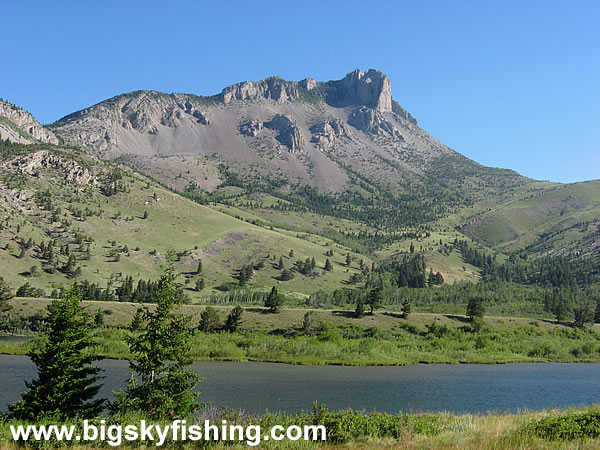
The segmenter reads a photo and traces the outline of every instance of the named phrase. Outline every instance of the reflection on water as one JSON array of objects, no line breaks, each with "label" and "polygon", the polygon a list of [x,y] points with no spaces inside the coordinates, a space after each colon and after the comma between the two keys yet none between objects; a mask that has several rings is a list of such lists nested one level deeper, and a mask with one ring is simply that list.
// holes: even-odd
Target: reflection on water
[{"label": "reflection on water", "polygon": [[[425,365],[394,367],[299,366],[268,363],[199,362],[194,364],[194,369],[206,379],[198,388],[202,393],[199,400],[238,409],[257,412],[280,411],[294,412],[311,409],[314,401],[325,404],[332,410],[348,408],[371,411],[399,412],[450,411],[458,413],[474,413],[490,411],[515,411],[521,409],[536,410],[553,407],[584,406],[600,402],[600,364],[564,364],[560,363],[491,365]],[[26,356],[0,355],[0,410],[5,410],[7,404],[18,399],[25,381],[35,377],[35,367]],[[97,364],[106,371],[101,396],[113,398],[112,391],[122,389],[129,375],[128,362],[118,360],[105,360]]]}]

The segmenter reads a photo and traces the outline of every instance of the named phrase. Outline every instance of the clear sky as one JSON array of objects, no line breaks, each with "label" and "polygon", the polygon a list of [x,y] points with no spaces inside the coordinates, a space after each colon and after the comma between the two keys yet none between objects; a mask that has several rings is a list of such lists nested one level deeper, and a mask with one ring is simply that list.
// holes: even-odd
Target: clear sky
[{"label": "clear sky", "polygon": [[393,97],[419,120],[421,126],[450,147],[481,163],[497,167],[508,167],[532,178],[566,182],[600,178],[600,1],[507,0],[489,1],[240,1],[23,1],[4,1],[1,8],[3,45],[0,54],[0,97],[27,109],[43,123],[52,122],[65,115],[121,93],[141,89],[212,95],[231,83],[277,75],[292,81],[310,76],[318,80],[339,79],[354,68],[382,70],[391,78]]}]

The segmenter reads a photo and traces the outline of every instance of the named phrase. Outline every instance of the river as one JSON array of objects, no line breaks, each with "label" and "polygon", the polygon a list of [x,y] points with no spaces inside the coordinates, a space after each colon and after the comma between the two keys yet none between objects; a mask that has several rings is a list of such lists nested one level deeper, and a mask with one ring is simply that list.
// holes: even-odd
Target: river
[{"label": "river", "polygon": [[[398,367],[298,366],[273,363],[243,362],[197,362],[192,367],[205,379],[200,385],[200,400],[252,412],[277,411],[296,412],[302,409],[309,410],[316,399],[333,410],[349,408],[360,410],[390,412],[427,412],[448,411],[457,413],[512,412],[522,409],[536,410],[555,407],[585,406],[600,402],[600,364],[561,363],[489,365],[421,365]],[[19,393],[25,389],[24,381],[33,379],[36,374],[35,366],[26,356],[0,355],[0,411],[5,411],[8,404],[19,399]],[[104,386],[99,394],[113,399],[112,391],[124,388],[124,382],[129,376],[128,363],[121,360],[105,360],[97,363],[104,371]]]}]

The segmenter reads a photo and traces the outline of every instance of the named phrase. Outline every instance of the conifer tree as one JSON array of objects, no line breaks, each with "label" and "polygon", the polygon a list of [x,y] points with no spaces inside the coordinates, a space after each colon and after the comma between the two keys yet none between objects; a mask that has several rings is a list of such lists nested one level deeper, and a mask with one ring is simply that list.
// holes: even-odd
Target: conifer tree
[{"label": "conifer tree", "polygon": [[192,362],[190,355],[192,331],[189,325],[190,319],[175,311],[183,305],[183,296],[175,284],[174,253],[172,249],[167,253],[167,262],[156,293],[156,309],[142,308],[138,322],[139,331],[134,333],[128,340],[130,352],[135,356],[135,360],[130,361],[130,368],[135,376],[128,380],[126,391],[117,393],[116,400],[111,409],[117,413],[131,411],[144,413],[154,419],[171,419],[175,417],[186,417],[196,412],[200,405],[197,401],[198,394],[192,391],[200,381],[200,377],[189,367]]},{"label": "conifer tree", "polygon": [[34,421],[43,417],[50,417],[57,421],[75,417],[90,418],[96,417],[102,410],[105,399],[94,399],[100,388],[98,374],[100,370],[90,364],[98,359],[91,351],[93,344],[90,333],[93,327],[91,317],[84,311],[76,289],[71,287],[59,300],[53,301],[48,307],[48,327],[47,340],[40,351],[33,350],[28,354],[38,370],[38,378],[25,384],[29,390],[22,394],[22,399],[9,407],[9,415],[14,419]]},{"label": "conifer tree", "polygon": [[223,329],[228,332],[237,332],[238,329],[242,322],[242,316],[244,311],[242,307],[238,305],[231,310],[228,315],[225,323]]},{"label": "conifer tree", "polygon": [[278,292],[277,287],[273,286],[269,294],[265,300],[264,306],[270,309],[268,310],[273,313],[278,313],[283,303],[283,298]]},{"label": "conifer tree", "polygon": [[327,258],[324,266],[324,270],[328,271],[332,271],[333,268],[329,259]]}]

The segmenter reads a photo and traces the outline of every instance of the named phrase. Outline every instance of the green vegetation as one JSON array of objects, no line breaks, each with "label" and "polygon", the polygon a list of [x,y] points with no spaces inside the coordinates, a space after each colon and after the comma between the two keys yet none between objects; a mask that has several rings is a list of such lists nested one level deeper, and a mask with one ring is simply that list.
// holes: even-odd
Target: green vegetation
[{"label": "green vegetation", "polygon": [[[512,414],[457,415],[446,413],[407,414],[367,413],[359,411],[328,411],[326,405],[315,405],[313,410],[296,414],[272,413],[257,416],[230,410],[214,411],[210,409],[200,410],[196,417],[187,418],[188,425],[197,424],[202,428],[205,418],[218,425],[224,419],[227,423],[245,426],[260,425],[261,429],[267,430],[274,425],[289,426],[294,425],[302,427],[306,425],[323,424],[327,430],[327,442],[315,443],[300,441],[260,442],[261,448],[318,448],[328,448],[340,446],[347,448],[415,448],[430,449],[531,449],[598,448],[600,444],[598,426],[600,417],[597,407],[564,410],[550,410]],[[9,425],[48,425],[56,423],[49,419],[34,422],[9,422],[0,418],[0,444],[4,448],[39,447],[40,443],[33,440],[15,443],[10,432]],[[128,424],[139,424],[141,420],[162,425],[171,424],[166,421],[155,420],[143,415],[99,417],[90,422],[98,426],[103,419],[106,426]],[[202,442],[203,445],[219,448],[247,448],[246,442],[222,442]],[[164,447],[197,448],[198,442],[174,442],[169,432]],[[123,441],[121,445],[125,447],[152,446],[152,441]],[[63,423],[68,426],[75,425],[77,434],[82,434],[82,421],[70,419]],[[109,447],[108,441],[94,442],[93,447]],[[55,441],[43,443],[47,446],[60,445]],[[76,443],[77,448],[89,448]]]},{"label": "green vegetation", "polygon": [[[311,310],[282,308],[278,314],[267,314],[268,309],[260,305],[243,307],[243,318],[236,331],[220,332],[233,310],[242,307],[213,305],[210,331],[202,331],[203,316],[207,308],[194,305],[183,306],[180,311],[191,319],[190,326],[197,329],[191,342],[189,356],[195,360],[273,361],[298,364],[393,365],[415,364],[420,362],[439,363],[479,363],[600,361],[600,324],[580,329],[564,322],[557,324],[555,320],[487,316],[473,324],[465,315],[466,305],[461,305],[461,313],[441,314],[412,312],[404,319],[402,311],[382,310],[357,318],[353,309]],[[103,302],[83,302],[90,311],[104,311],[104,326],[93,333],[98,352],[104,357],[127,358],[132,355],[125,341],[132,333],[127,329],[135,317],[138,305],[129,303]],[[41,299],[14,299],[10,301],[16,314],[22,315],[24,324],[29,324],[35,329],[43,330],[44,318],[40,313],[50,301]],[[37,339],[23,343],[0,343],[0,352],[22,354],[37,346]]]},{"label": "green vegetation", "polygon": [[175,273],[173,263],[173,252],[169,251],[167,262],[156,293],[156,307],[151,310],[147,307],[135,313],[141,318],[142,326],[136,320],[136,327],[126,339],[130,352],[135,360],[130,361],[130,369],[134,375],[127,382],[126,391],[117,393],[115,403],[110,407],[113,412],[123,414],[128,412],[143,413],[154,419],[162,419],[186,417],[196,412],[200,405],[196,401],[198,394],[192,391],[200,381],[200,376],[190,368],[192,360],[189,354],[191,346],[192,331],[189,325],[190,319],[176,311],[184,303],[180,292],[175,285]]},{"label": "green vegetation", "polygon": [[19,420],[35,421],[40,418],[50,418],[56,421],[76,417],[95,417],[102,411],[104,400],[95,398],[100,388],[97,382],[101,379],[98,375],[99,369],[90,364],[97,359],[92,352],[93,342],[91,338],[92,322],[90,315],[85,312],[75,289],[67,291],[61,300],[55,300],[49,305],[47,318],[48,330],[46,335],[42,337],[41,350],[31,350],[28,354],[38,370],[38,378],[25,384],[29,390],[22,394],[23,399],[9,406],[9,417]]}]

